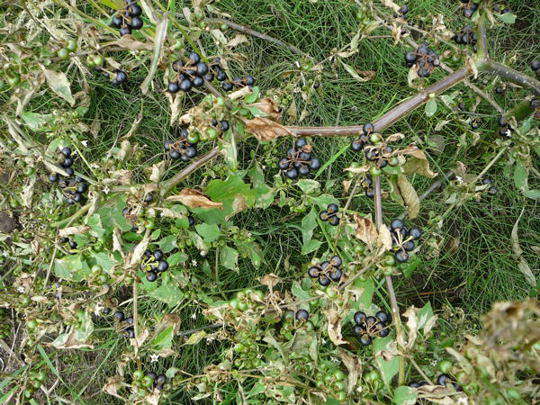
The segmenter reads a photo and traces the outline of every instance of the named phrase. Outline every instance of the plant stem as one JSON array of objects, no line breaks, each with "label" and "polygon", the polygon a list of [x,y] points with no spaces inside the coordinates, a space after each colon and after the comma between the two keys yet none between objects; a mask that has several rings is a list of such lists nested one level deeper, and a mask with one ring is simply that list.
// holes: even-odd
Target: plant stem
[{"label": "plant stem", "polygon": [[[463,67],[410,98],[400,103],[375,121],[373,123],[376,132],[381,132],[392,125],[400,119],[428,101],[431,94],[439,94],[447,90],[457,84],[465,80],[471,73],[468,68]],[[285,128],[295,136],[324,136],[329,137],[359,135],[363,130],[363,125],[355,125],[351,126],[308,127],[289,126]]]},{"label": "plant stem", "polygon": [[[392,318],[395,322],[396,326],[396,331],[398,338],[398,343],[404,341],[401,321],[399,309],[393,285],[392,276],[386,276],[385,279],[390,300],[392,312]],[[383,224],[383,218],[381,192],[381,180],[379,175],[374,178],[374,189],[375,195],[374,199],[375,209],[375,222],[378,230]],[[404,357],[400,355],[399,376],[399,385],[404,384],[405,372]]]},{"label": "plant stem", "polygon": [[482,71],[494,74],[516,84],[520,85],[524,87],[528,87],[533,90],[536,95],[540,96],[540,81],[532,77],[526,75],[516,70],[505,65],[491,60],[488,60],[479,67]]},{"label": "plant stem", "polygon": [[246,26],[238,24],[228,20],[220,18],[209,18],[204,21],[211,24],[223,24],[228,26],[228,27],[238,31],[264,40],[286,48],[293,52],[293,53],[309,57],[311,57],[296,47],[292,45],[263,33],[254,30]]},{"label": "plant stem", "polygon": [[190,175],[193,172],[215,158],[219,155],[219,148],[217,147],[212,148],[207,154],[203,155],[184,168],[184,169],[168,180],[163,183],[160,194],[163,196],[165,195],[175,186]]}]

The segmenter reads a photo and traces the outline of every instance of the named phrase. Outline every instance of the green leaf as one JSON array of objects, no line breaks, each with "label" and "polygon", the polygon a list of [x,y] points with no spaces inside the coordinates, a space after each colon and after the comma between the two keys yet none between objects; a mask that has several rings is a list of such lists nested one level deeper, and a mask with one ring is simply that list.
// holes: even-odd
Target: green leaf
[{"label": "green leaf", "polygon": [[425,326],[428,321],[434,316],[433,310],[430,303],[428,302],[419,310],[417,314],[418,322],[418,329],[420,329]]},{"label": "green leaf", "polygon": [[310,239],[310,240],[303,244],[301,254],[306,255],[312,252],[317,250],[322,244],[322,242],[316,239]]},{"label": "green leaf", "polygon": [[242,257],[246,257],[250,259],[254,267],[258,268],[261,264],[264,257],[264,255],[258,243],[251,241],[244,241],[241,243],[237,243],[237,247]]},{"label": "green leaf", "polygon": [[202,223],[204,224],[199,224],[195,226],[197,232],[202,238],[206,243],[210,243],[216,240],[220,237],[221,233],[218,226],[215,224],[210,224]]},{"label": "green leaf", "polygon": [[385,360],[385,358],[378,353],[384,350],[388,350],[390,345],[392,344],[394,340],[392,336],[388,336],[384,338],[378,338],[374,340],[373,345],[373,352],[375,356],[376,364],[380,372],[385,385],[389,385],[393,377],[398,373],[399,369],[399,357],[397,356],[392,357],[390,360]]},{"label": "green leaf", "polygon": [[201,330],[190,335],[186,342],[184,343],[187,345],[194,345],[200,342],[207,334],[204,330]]},{"label": "green leaf", "polygon": [[99,239],[102,239],[106,232],[105,228],[103,226],[100,215],[96,213],[95,213],[88,219],[87,224],[90,228],[90,233],[94,236]]},{"label": "green leaf", "polygon": [[528,189],[528,171],[521,161],[517,160],[515,165],[513,177],[515,186],[518,190],[522,191],[522,192]]},{"label": "green leaf", "polygon": [[303,218],[301,226],[302,237],[303,241],[302,250],[302,254],[307,254],[313,251],[318,248],[317,243],[311,242],[314,230],[317,226],[317,219],[318,215],[313,207],[310,212]]},{"label": "green leaf", "polygon": [[437,109],[437,102],[435,98],[430,98],[430,99],[426,104],[425,108],[425,112],[426,116],[430,117],[434,115],[436,113]]},{"label": "green leaf", "polygon": [[28,112],[22,112],[21,117],[27,126],[34,131],[46,131],[50,129],[46,127],[54,121],[54,117],[50,114],[43,114]]},{"label": "green leaf", "polygon": [[107,254],[108,253],[103,252],[94,253],[93,257],[96,261],[96,262],[104,271],[109,273],[112,268],[116,265],[116,261]]},{"label": "green leaf", "polygon": [[537,200],[540,199],[540,189],[529,189],[523,192],[523,193],[526,197]]},{"label": "green leaf", "polygon": [[148,292],[148,295],[153,298],[155,298],[171,306],[176,305],[181,302],[184,297],[184,293],[176,286],[167,284],[163,284],[157,288]]},{"label": "green leaf", "polygon": [[515,14],[511,13],[505,13],[503,14],[496,14],[497,18],[498,18],[503,22],[506,24],[514,24],[516,20],[517,16]]},{"label": "green leaf", "polygon": [[353,284],[354,288],[362,291],[360,298],[356,301],[357,309],[367,309],[371,306],[372,302],[373,295],[375,291],[375,286],[374,282],[371,278],[363,280],[359,278],[359,279],[355,280]]},{"label": "green leaf", "polygon": [[306,194],[310,194],[320,188],[320,184],[318,181],[311,179],[301,179],[295,184]]},{"label": "green leaf", "polygon": [[168,253],[172,251],[174,249],[178,247],[176,237],[175,235],[169,235],[159,240],[158,245],[160,248],[164,253]]},{"label": "green leaf", "polygon": [[180,263],[183,263],[187,261],[189,257],[184,253],[182,252],[177,252],[167,257],[167,260],[170,266],[174,266]]},{"label": "green leaf", "polygon": [[118,10],[122,9],[124,6],[124,5],[122,0],[99,0],[100,3],[108,7]]},{"label": "green leaf", "polygon": [[159,351],[167,349],[171,349],[174,336],[174,326],[168,326],[162,330],[151,340],[150,345],[157,351]]},{"label": "green leaf", "polygon": [[238,254],[237,250],[228,246],[224,246],[220,251],[220,262],[222,266],[228,269],[233,270],[238,270]]},{"label": "green leaf", "polygon": [[309,300],[311,297],[310,291],[303,290],[298,281],[295,281],[292,286],[291,288],[291,292],[295,298],[296,297],[299,301],[304,301]]},{"label": "green leaf", "polygon": [[393,399],[393,403],[397,405],[414,405],[417,399],[417,395],[416,390],[411,387],[405,386],[399,386],[394,392]]},{"label": "green leaf", "polygon": [[90,274],[90,268],[86,262],[80,254],[74,255],[68,255],[63,258],[55,260],[54,272],[57,277],[68,280],[73,281],[81,281]]},{"label": "green leaf", "polygon": [[45,70],[44,73],[48,84],[51,90],[59,96],[65,100],[73,107],[75,103],[75,100],[72,95],[69,82],[65,73],[63,72],[57,72],[50,70]]}]

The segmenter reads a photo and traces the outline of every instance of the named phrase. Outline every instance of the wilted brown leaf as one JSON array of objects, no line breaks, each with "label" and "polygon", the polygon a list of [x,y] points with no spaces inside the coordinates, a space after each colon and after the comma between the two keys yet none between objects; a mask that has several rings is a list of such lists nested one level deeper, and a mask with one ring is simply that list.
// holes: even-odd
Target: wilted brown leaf
[{"label": "wilted brown leaf", "polygon": [[124,49],[135,50],[153,50],[153,45],[149,43],[143,42],[136,40],[131,36],[123,36],[118,40],[104,45],[112,45],[117,46]]},{"label": "wilted brown leaf", "polygon": [[340,313],[336,308],[332,308],[328,310],[327,315],[328,324],[327,329],[330,340],[336,345],[339,345],[347,343],[342,337],[341,328],[341,320]]},{"label": "wilted brown leaf", "polygon": [[102,389],[103,391],[124,401],[124,396],[122,396],[118,395],[118,391],[123,387],[122,378],[119,376],[109,377],[106,383],[103,387]]},{"label": "wilted brown leaf", "polygon": [[278,276],[272,273],[269,273],[260,279],[260,283],[263,285],[267,286],[270,291],[272,291],[273,287],[278,284],[281,280]]},{"label": "wilted brown leaf", "polygon": [[379,227],[377,241],[378,245],[383,246],[386,250],[390,250],[392,247],[392,237],[390,232],[387,226],[383,224]]},{"label": "wilted brown leaf", "polygon": [[376,242],[378,237],[378,233],[375,225],[372,220],[370,216],[366,218],[362,217],[355,213],[354,218],[356,225],[355,236],[367,244],[372,244]]},{"label": "wilted brown leaf", "polygon": [[206,196],[201,192],[195,189],[186,188],[181,191],[180,194],[168,197],[166,201],[180,202],[190,208],[215,208],[222,209],[224,205],[220,202],[213,202]]},{"label": "wilted brown leaf", "polygon": [[420,200],[416,191],[405,175],[399,175],[397,178],[397,190],[403,200],[408,212],[408,216],[411,220],[417,217],[420,211]]},{"label": "wilted brown leaf", "polygon": [[347,351],[340,348],[339,354],[342,361],[348,371],[348,383],[347,392],[349,393],[353,392],[358,380],[359,375],[362,373],[362,365],[359,357]]},{"label": "wilted brown leaf", "polygon": [[267,141],[283,136],[293,135],[287,128],[280,124],[270,119],[262,117],[258,117],[253,119],[246,121],[246,127],[247,131],[253,134],[258,140],[263,141]]},{"label": "wilted brown leaf", "polygon": [[237,46],[242,43],[249,42],[248,38],[245,35],[241,34],[237,34],[233,39],[229,40],[229,41],[226,45],[226,47],[231,48],[233,48]]},{"label": "wilted brown leaf", "polygon": [[271,98],[267,97],[262,99],[256,103],[248,105],[250,107],[254,107],[265,113],[267,117],[277,122],[279,122],[281,118],[281,114],[280,109],[274,101]]},{"label": "wilted brown leaf", "polygon": [[86,233],[90,228],[88,226],[84,226],[80,225],[82,226],[75,226],[61,229],[59,232],[59,237],[63,237],[71,235],[80,234]]},{"label": "wilted brown leaf", "polygon": [[438,174],[430,170],[429,162],[424,152],[417,147],[412,145],[400,151],[402,154],[409,155],[405,164],[403,165],[404,173],[408,175],[411,174],[419,174],[426,177],[433,178]]},{"label": "wilted brown leaf", "polygon": [[354,167],[352,166],[344,169],[344,171],[347,171],[355,174],[359,174],[366,173],[370,170],[370,166],[369,165],[365,165],[365,166],[358,167]]},{"label": "wilted brown leaf", "polygon": [[515,257],[518,262],[518,269],[524,274],[525,278],[530,285],[534,287],[537,285],[536,278],[531,269],[528,263],[523,256],[523,251],[520,245],[519,241],[518,232],[518,228],[519,222],[524,212],[524,207],[514,225],[511,233],[512,249]]}]

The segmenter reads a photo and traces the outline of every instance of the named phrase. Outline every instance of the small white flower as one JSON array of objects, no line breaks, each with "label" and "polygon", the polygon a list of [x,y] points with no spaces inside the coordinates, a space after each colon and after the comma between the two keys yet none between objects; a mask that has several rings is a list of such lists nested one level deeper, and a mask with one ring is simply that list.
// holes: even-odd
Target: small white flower
[{"label": "small white flower", "polygon": [[160,356],[157,354],[154,354],[150,355],[150,362],[153,363],[154,363],[158,361]]}]

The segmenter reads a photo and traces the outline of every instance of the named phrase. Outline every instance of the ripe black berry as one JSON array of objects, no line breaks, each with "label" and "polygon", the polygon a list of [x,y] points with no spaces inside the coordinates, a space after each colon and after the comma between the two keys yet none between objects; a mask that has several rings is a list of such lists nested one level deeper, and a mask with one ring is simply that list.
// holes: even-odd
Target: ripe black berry
[{"label": "ripe black berry", "polygon": [[123,18],[120,16],[116,15],[112,18],[111,22],[111,26],[118,29],[122,27],[123,22]]},{"label": "ripe black berry", "polygon": [[309,312],[303,309],[299,309],[295,314],[295,316],[296,320],[301,321],[307,321],[309,317]]},{"label": "ripe black berry", "polygon": [[119,322],[124,320],[125,318],[125,316],[123,312],[121,311],[115,311],[114,315],[115,319],[119,321]]},{"label": "ripe black berry", "polygon": [[162,272],[167,270],[169,267],[168,261],[162,260],[158,263],[157,270],[158,272]]},{"label": "ripe black berry", "polygon": [[437,382],[436,380],[437,385],[440,385],[445,386],[449,383],[451,382],[451,378],[446,374],[442,374],[437,377]]},{"label": "ripe black berry", "polygon": [[121,36],[123,36],[131,34],[131,27],[129,26],[124,26],[120,28],[119,32]]},{"label": "ripe black berry", "polygon": [[331,272],[330,271],[329,277],[332,281],[337,282],[340,280],[343,274],[343,273],[341,269],[337,269]]},{"label": "ripe black berry", "polygon": [[394,254],[395,258],[398,263],[403,263],[409,260],[409,254],[404,251],[399,251]]},{"label": "ripe black berry", "polygon": [[319,276],[319,268],[315,266],[313,266],[308,269],[308,275],[312,278],[318,278]]},{"label": "ripe black berry", "polygon": [[378,311],[375,315],[375,316],[380,322],[384,322],[384,323],[388,322],[389,317],[387,313],[383,311]]},{"label": "ripe black berry", "polygon": [[54,183],[55,182],[58,180],[58,175],[55,173],[51,173],[48,178],[50,182]]},{"label": "ripe black berry", "polygon": [[359,325],[364,323],[367,317],[365,313],[361,311],[359,311],[354,314],[354,322]]},{"label": "ripe black berry", "polygon": [[190,61],[192,64],[196,64],[200,62],[200,55],[195,52],[191,52],[188,57]]},{"label": "ripe black berry", "polygon": [[131,17],[137,17],[141,15],[142,13],[142,8],[136,4],[131,4],[127,9],[128,15]]},{"label": "ripe black berry", "polygon": [[220,124],[220,128],[222,132],[226,132],[230,127],[229,122],[225,120],[221,120],[219,124]]},{"label": "ripe black berry", "polygon": [[531,63],[531,69],[536,72],[536,71],[540,70],[540,60],[533,60]]},{"label": "ripe black berry", "polygon": [[146,274],[146,279],[150,282],[154,282],[157,278],[157,274],[153,271],[148,271]]},{"label": "ripe black berry", "polygon": [[225,91],[231,91],[233,88],[233,84],[229,82],[223,82],[222,85],[222,89]]},{"label": "ripe black berry", "polygon": [[69,158],[71,156],[72,152],[70,148],[69,147],[65,147],[61,149],[61,153],[67,158]]},{"label": "ripe black berry", "polygon": [[367,334],[363,334],[360,338],[360,342],[361,344],[366,346],[371,344],[372,340],[372,338]]},{"label": "ripe black berry", "polygon": [[142,28],[143,24],[143,20],[139,17],[134,17],[131,19],[130,26],[132,30],[138,30]]},{"label": "ripe black berry", "polygon": [[324,286],[328,286],[331,282],[331,280],[327,277],[323,275],[321,275],[318,280],[319,284],[324,287]]},{"label": "ripe black berry", "polygon": [[115,72],[115,76],[113,80],[113,83],[116,84],[120,84],[124,83],[127,79],[127,75],[124,71],[120,70],[116,70]]},{"label": "ripe black berry", "polygon": [[189,92],[190,91],[192,87],[192,83],[191,80],[187,79],[183,79],[185,80],[182,80],[179,87],[181,88],[179,89],[185,92]]},{"label": "ripe black berry", "polygon": [[403,221],[399,219],[396,219],[392,221],[391,225],[391,229],[394,230],[401,229],[405,226],[404,225]]},{"label": "ripe black berry", "polygon": [[159,261],[160,260],[162,259],[164,255],[162,251],[158,249],[159,250],[155,250],[153,253],[154,258]]}]

